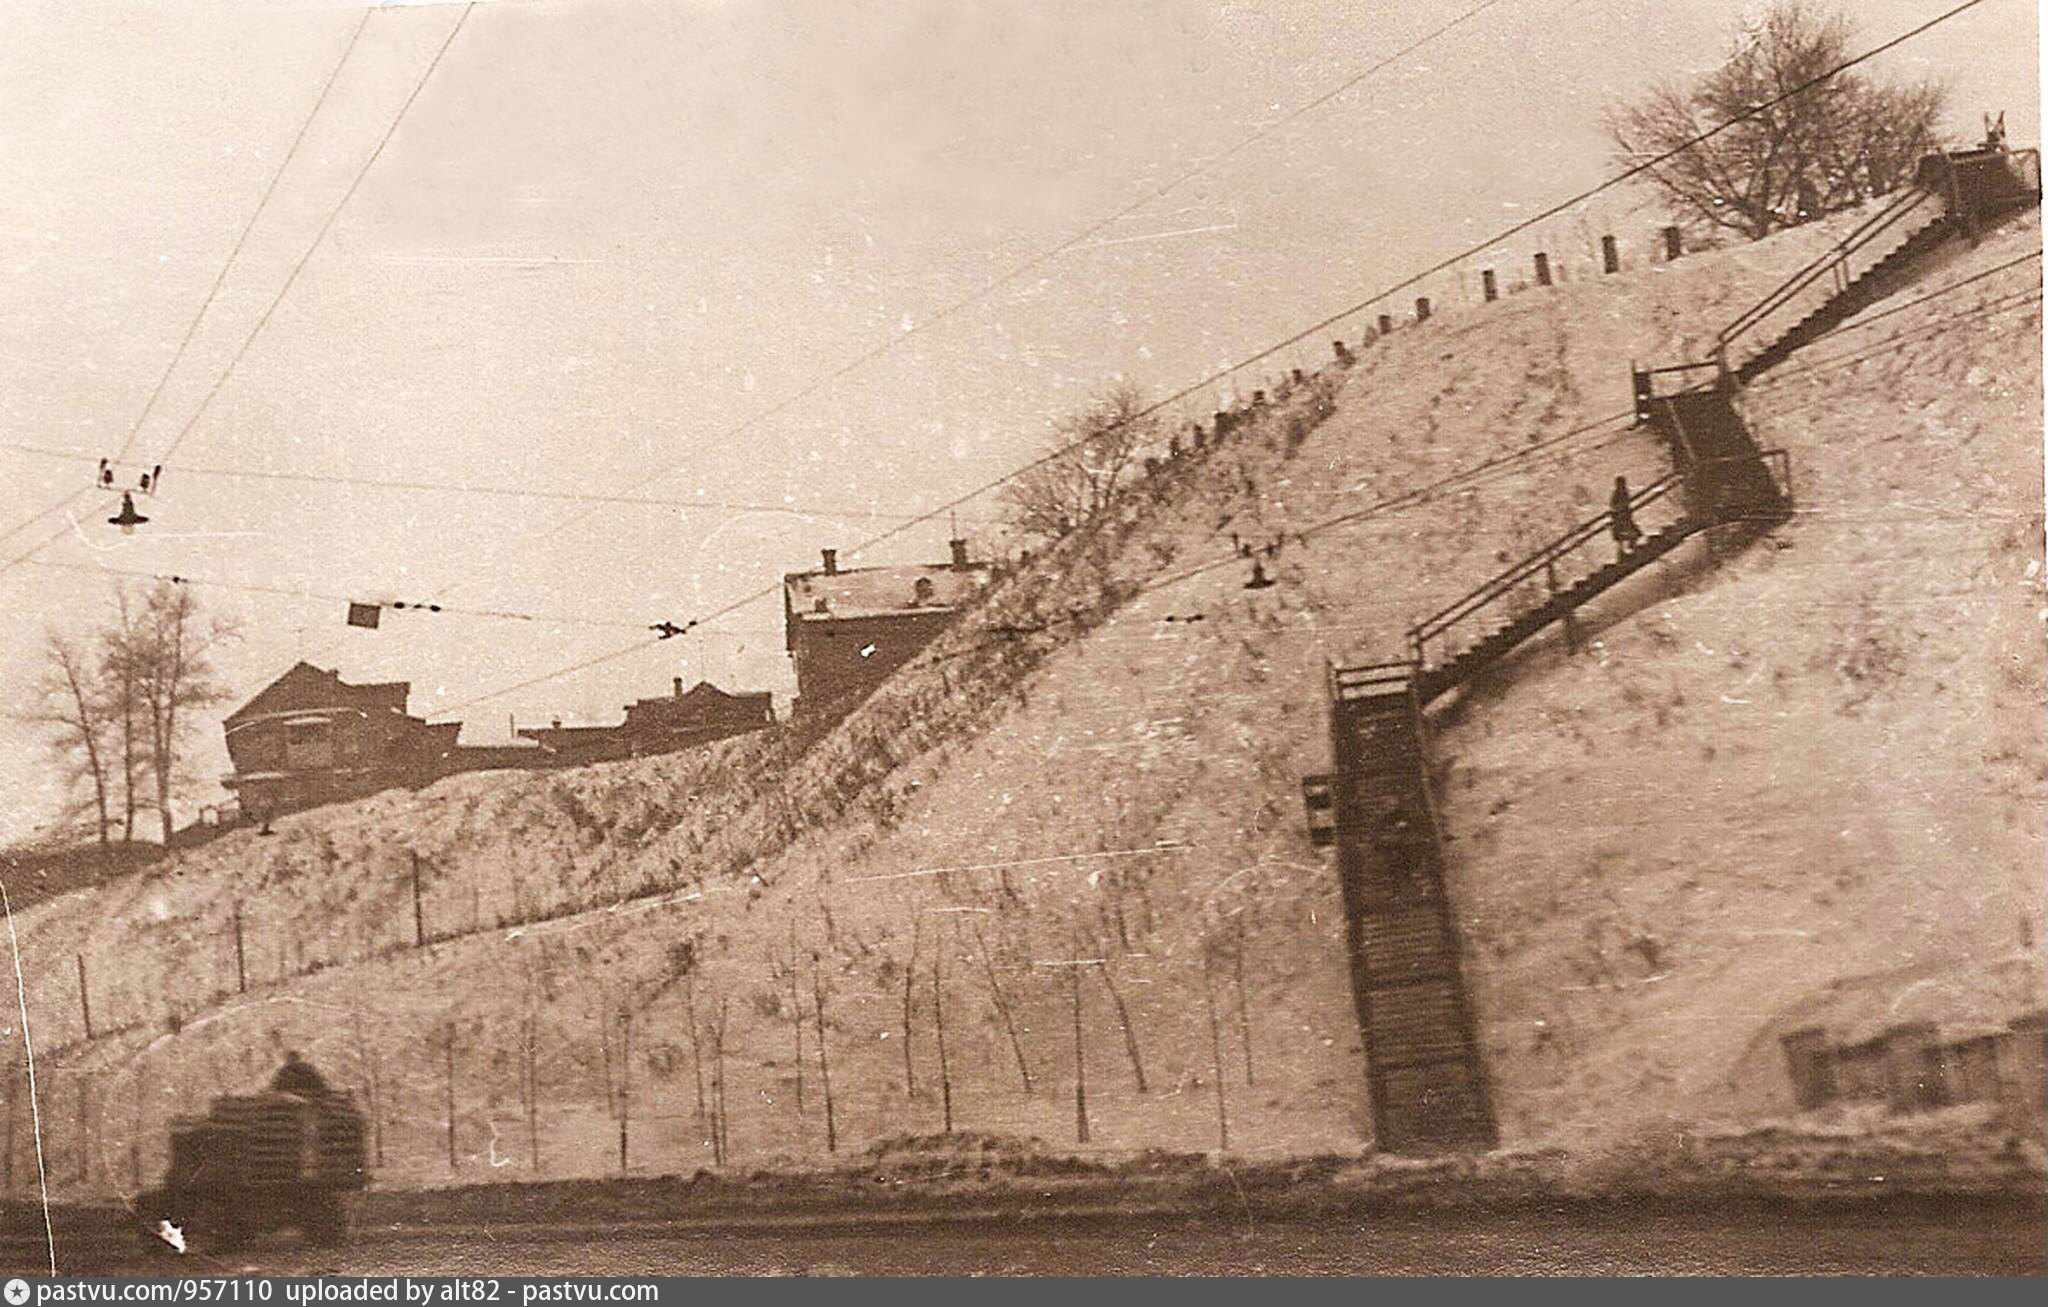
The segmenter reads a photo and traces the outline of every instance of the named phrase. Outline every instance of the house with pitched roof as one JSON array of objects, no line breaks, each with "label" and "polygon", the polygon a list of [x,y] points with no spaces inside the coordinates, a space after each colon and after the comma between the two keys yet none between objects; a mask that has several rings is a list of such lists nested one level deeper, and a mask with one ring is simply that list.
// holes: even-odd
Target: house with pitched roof
[{"label": "house with pitched roof", "polygon": [[225,742],[234,770],[222,783],[236,793],[243,813],[254,818],[368,794],[391,786],[424,784],[452,770],[460,723],[431,724],[408,713],[409,681],[353,685],[341,680],[338,673],[300,661],[223,720]]},{"label": "house with pitched roof", "polygon": [[966,540],[953,539],[949,563],[841,569],[834,549],[823,549],[821,569],[784,576],[786,646],[793,661],[798,687],[794,711],[799,717],[844,708],[867,694],[932,640],[953,620],[960,608],[991,581],[992,567],[969,559]]}]

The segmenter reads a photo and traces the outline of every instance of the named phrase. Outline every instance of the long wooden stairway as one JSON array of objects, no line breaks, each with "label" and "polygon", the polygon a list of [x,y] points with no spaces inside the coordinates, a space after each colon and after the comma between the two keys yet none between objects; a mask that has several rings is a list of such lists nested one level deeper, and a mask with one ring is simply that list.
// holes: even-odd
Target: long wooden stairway
[{"label": "long wooden stairway", "polygon": [[1333,670],[1331,727],[1336,773],[1305,781],[1311,813],[1318,817],[1319,843],[1336,847],[1354,997],[1364,1042],[1375,1142],[1384,1151],[1407,1153],[1484,1150],[1497,1144],[1497,1131],[1461,969],[1457,933],[1445,891],[1443,842],[1429,781],[1424,721],[1411,664],[1397,663]]},{"label": "long wooden stairway", "polygon": [[[1673,471],[1630,495],[1629,516],[1649,532],[1609,561],[1590,564],[1584,553],[1612,535],[1613,512],[1590,517],[1408,630],[1409,661],[1331,669],[1330,721],[1335,771],[1302,782],[1312,839],[1337,851],[1353,992],[1363,1038],[1376,1145],[1388,1152],[1427,1153],[1493,1148],[1499,1138],[1446,886],[1445,840],[1430,784],[1426,707],[1700,534],[1749,535],[1786,520],[1793,500],[1786,452],[1760,448],[1733,401],[1742,384],[1896,288],[1910,266],[1959,233],[1973,236],[1984,219],[2040,200],[2039,155],[1989,141],[1980,149],[1928,156],[1910,190],[1884,205],[1820,259],[1803,268],[1718,335],[1714,360],[1633,372],[1637,419],[1663,440]],[[1715,379],[1665,395],[1656,394],[1657,375],[1710,370]],[[1729,362],[1738,341],[1775,330],[1776,336],[1736,366]]]},{"label": "long wooden stairway", "polygon": [[[1557,571],[1611,533],[1612,512],[1589,518],[1410,630],[1413,660],[1332,670],[1330,688],[1333,773],[1304,779],[1304,795],[1316,844],[1337,849],[1354,998],[1364,1042],[1376,1144],[1386,1152],[1427,1153],[1491,1148],[1497,1133],[1445,882],[1444,839],[1430,786],[1425,709],[1430,701],[1710,527],[1782,521],[1790,498],[1721,388],[1656,399],[1650,421],[1670,447],[1678,470],[1630,496],[1632,516],[1661,505],[1677,507],[1677,514],[1617,557],[1560,586]],[[1466,624],[1526,591],[1540,577],[1546,595],[1436,664],[1426,661]]]},{"label": "long wooden stairway", "polygon": [[[1717,334],[1714,357],[1744,384],[1894,290],[1912,265],[1962,231],[1960,219],[1942,210],[1939,197],[1916,187],[1883,207],[1822,256],[1805,267]],[[1811,304],[1807,312],[1739,364],[1729,364],[1741,340],[1763,328],[1778,327],[1798,308]],[[1909,234],[1881,255],[1876,252],[1903,229]]]}]

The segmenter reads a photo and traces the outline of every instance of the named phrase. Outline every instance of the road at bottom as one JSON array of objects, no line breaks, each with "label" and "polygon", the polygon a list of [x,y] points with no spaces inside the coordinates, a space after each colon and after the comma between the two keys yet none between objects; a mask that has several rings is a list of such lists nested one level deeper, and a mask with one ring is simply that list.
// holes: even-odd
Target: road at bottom
[{"label": "road at bottom", "polygon": [[826,1229],[665,1229],[644,1226],[568,1231],[526,1226],[387,1234],[363,1231],[347,1248],[315,1251],[286,1241],[257,1246],[228,1260],[124,1257],[76,1273],[351,1275],[1149,1275],[1944,1274],[2041,1275],[2048,1272],[2042,1209],[2007,1203],[1910,1212],[1807,1213],[1765,1210],[1642,1214],[1448,1211],[1281,1222],[1147,1216],[883,1225]]}]

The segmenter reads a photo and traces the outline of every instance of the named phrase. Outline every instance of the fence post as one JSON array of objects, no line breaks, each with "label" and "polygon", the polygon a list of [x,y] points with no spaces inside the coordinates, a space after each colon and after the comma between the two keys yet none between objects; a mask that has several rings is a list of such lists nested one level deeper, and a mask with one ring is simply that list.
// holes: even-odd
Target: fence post
[{"label": "fence post", "polygon": [[92,1098],[81,1082],[77,1092],[77,1109],[79,1164],[79,1180],[88,1184],[92,1176],[93,1135],[89,1116]]},{"label": "fence post", "polygon": [[1430,317],[1431,307],[1429,297],[1417,297],[1415,304],[1415,314],[1417,322],[1425,321]]},{"label": "fence post", "polygon": [[134,1087],[134,1122],[130,1134],[128,1151],[129,1155],[130,1189],[139,1192],[142,1188],[141,1143],[147,1118],[146,1063],[137,1059]]},{"label": "fence post", "polygon": [[1678,225],[1670,225],[1663,228],[1666,261],[1675,261],[1681,257],[1683,252],[1682,241],[1683,241],[1682,230]]},{"label": "fence post", "polygon": [[12,1193],[14,1188],[14,1171],[17,1099],[14,1077],[10,1066],[5,1083],[6,1104],[4,1144],[0,1144],[0,1193]]},{"label": "fence post", "polygon": [[1495,271],[1490,268],[1481,270],[1483,298],[1485,302],[1493,302],[1499,299]]},{"label": "fence post", "polygon": [[1601,239],[1601,247],[1604,273],[1609,274],[1619,273],[1621,266],[1616,239],[1611,235],[1603,235]]},{"label": "fence post", "polygon": [[94,1038],[91,1009],[90,1008],[86,968],[82,952],[75,954],[79,991],[79,998],[84,1028],[85,1039],[89,1042]]},{"label": "fence post", "polygon": [[423,915],[420,857],[415,849],[411,853],[411,875],[416,948],[423,947],[425,942]]},{"label": "fence post", "polygon": [[447,1160],[451,1171],[458,1169],[456,1145],[455,1052],[456,1032],[455,1023],[451,1020],[446,1027],[446,1078],[445,1087]]},{"label": "fence post", "polygon": [[934,953],[931,976],[932,984],[936,1043],[940,1075],[944,1134],[949,1135],[953,1132],[952,1098],[949,1063],[945,1038],[944,1004],[941,976],[941,960],[944,943],[943,930],[940,942]]},{"label": "fence post", "polygon": [[1386,313],[1379,313],[1377,317],[1377,330],[1380,337],[1392,333],[1393,327],[1391,315]]},{"label": "fence post", "polygon": [[1219,1132],[1219,1151],[1227,1152],[1229,1148],[1228,1124],[1225,1097],[1220,1028],[1213,989],[1210,958],[1205,944],[1202,964],[1203,970],[1202,978],[1212,1045],[1212,1067]]},{"label": "fence post", "polygon": [[622,1039],[620,1085],[619,1158],[621,1175],[626,1174],[629,1164],[629,1134],[631,1077],[630,1068],[632,1015],[629,1008],[622,1007],[621,1013]]},{"label": "fence post", "polygon": [[246,965],[243,918],[238,902],[232,913],[238,986],[238,993],[246,993]]},{"label": "fence post", "polygon": [[1077,1143],[1090,1143],[1090,1131],[1086,1100],[1085,1053],[1081,1015],[1080,986],[1081,964],[1078,945],[1075,950],[1076,960],[1069,968],[1075,1064],[1075,1102]]},{"label": "fence post", "polygon": [[1553,283],[1551,269],[1547,253],[1538,251],[1534,256],[1534,272],[1536,284],[1542,287],[1550,287]]}]

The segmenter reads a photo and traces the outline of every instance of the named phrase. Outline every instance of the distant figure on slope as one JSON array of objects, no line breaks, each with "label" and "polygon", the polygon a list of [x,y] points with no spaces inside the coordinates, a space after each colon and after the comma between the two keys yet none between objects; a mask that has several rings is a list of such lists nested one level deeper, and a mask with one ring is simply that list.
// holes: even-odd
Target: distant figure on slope
[{"label": "distant figure on slope", "polygon": [[1625,556],[1641,538],[1642,534],[1633,517],[1631,501],[1632,494],[1624,476],[1617,476],[1610,497],[1611,533],[1618,546],[1618,556]]},{"label": "distant figure on slope", "polygon": [[301,1058],[297,1050],[287,1052],[286,1061],[274,1075],[270,1087],[276,1091],[310,1097],[325,1094],[329,1088],[323,1077]]}]

